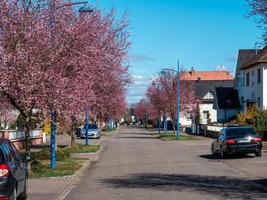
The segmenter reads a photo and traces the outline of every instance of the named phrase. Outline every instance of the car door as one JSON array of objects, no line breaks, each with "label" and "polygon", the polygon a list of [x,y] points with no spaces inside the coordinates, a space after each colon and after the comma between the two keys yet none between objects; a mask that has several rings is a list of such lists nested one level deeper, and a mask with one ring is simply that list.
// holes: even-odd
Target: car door
[{"label": "car door", "polygon": [[13,143],[9,142],[11,149],[14,153],[15,157],[15,161],[17,165],[18,169],[18,175],[19,173],[18,180],[18,192],[23,192],[24,188],[24,185],[26,181],[27,177],[27,166],[19,152],[17,150]]},{"label": "car door", "polygon": [[223,129],[220,134],[218,140],[218,148],[220,152],[225,139],[225,129]]},{"label": "car door", "polygon": [[8,164],[14,179],[16,180],[17,184],[17,193],[19,194],[21,190],[21,169],[16,157],[16,156],[9,142],[5,142],[3,145],[3,150],[7,158],[7,164]]}]

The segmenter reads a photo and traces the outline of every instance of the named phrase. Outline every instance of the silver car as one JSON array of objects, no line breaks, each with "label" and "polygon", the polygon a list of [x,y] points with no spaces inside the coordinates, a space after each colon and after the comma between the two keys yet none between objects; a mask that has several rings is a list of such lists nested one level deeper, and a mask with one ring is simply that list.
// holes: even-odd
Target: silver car
[{"label": "silver car", "polygon": [[[88,127],[88,138],[95,139],[99,139],[100,137],[100,130],[97,125],[98,124],[89,124]],[[81,138],[85,138],[86,136],[86,128],[85,126],[81,128],[80,138],[81,136]]]}]

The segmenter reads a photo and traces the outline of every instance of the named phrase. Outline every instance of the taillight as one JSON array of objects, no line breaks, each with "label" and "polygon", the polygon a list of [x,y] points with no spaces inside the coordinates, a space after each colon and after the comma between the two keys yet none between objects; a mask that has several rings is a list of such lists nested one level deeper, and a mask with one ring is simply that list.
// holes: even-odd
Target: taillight
[{"label": "taillight", "polygon": [[251,141],[254,143],[261,143],[262,141],[262,139],[260,138],[255,138]]},{"label": "taillight", "polygon": [[236,143],[236,140],[232,139],[227,139],[225,143],[227,144],[231,144],[229,145],[234,144]]},{"label": "taillight", "polygon": [[0,164],[0,177],[4,177],[9,175],[10,171],[9,166],[6,164]]},{"label": "taillight", "polygon": [[8,200],[8,198],[6,197],[0,197],[0,200]]}]

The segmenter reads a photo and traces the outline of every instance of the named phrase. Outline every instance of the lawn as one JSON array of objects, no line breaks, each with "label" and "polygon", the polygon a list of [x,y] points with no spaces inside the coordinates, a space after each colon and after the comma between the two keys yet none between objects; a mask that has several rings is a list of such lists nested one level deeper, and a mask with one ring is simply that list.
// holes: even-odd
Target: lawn
[{"label": "lawn", "polygon": [[[175,135],[172,133],[166,132],[168,133],[163,133],[159,135],[160,134],[156,134],[159,136],[157,137],[165,141],[169,141],[176,140],[176,135]],[[180,134],[179,136],[179,140],[183,141],[188,140],[196,140],[198,139],[194,137],[189,135],[184,134]]]},{"label": "lawn", "polygon": [[32,169],[30,173],[30,178],[50,177],[52,177],[67,176],[72,175],[83,166],[83,163],[88,159],[74,158],[69,158],[59,161],[56,162],[56,168],[52,170],[51,168],[50,170],[50,160],[45,160],[33,161],[33,163],[31,165],[31,169]]},{"label": "lawn", "polygon": [[39,152],[33,153],[32,155],[33,161],[32,159],[31,165],[30,178],[50,177],[67,176],[72,175],[83,166],[83,163],[89,159],[83,158],[76,158],[70,157],[71,153],[94,153],[98,151],[100,147],[100,145],[77,145],[73,147],[70,147],[58,148],[56,155],[56,168],[52,170],[51,168],[50,170],[50,148],[46,148],[42,150]]}]

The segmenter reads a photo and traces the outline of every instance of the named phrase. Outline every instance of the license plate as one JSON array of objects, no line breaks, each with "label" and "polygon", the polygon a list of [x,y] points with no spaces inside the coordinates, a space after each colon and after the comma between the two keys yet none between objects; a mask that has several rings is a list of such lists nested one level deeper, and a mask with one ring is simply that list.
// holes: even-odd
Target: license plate
[{"label": "license plate", "polygon": [[248,143],[250,141],[246,140],[239,140],[238,143]]}]

